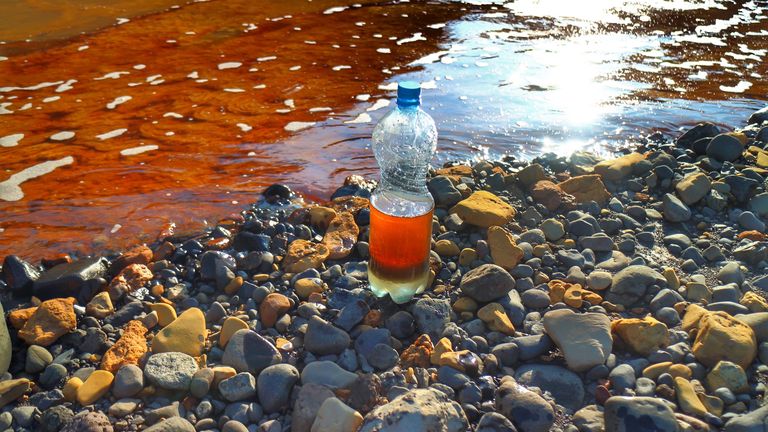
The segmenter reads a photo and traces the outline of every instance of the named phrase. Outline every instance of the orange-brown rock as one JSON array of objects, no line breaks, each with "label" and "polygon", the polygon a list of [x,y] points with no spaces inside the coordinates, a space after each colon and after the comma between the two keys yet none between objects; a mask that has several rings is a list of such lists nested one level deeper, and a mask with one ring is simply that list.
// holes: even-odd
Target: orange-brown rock
[{"label": "orange-brown rock", "polygon": [[372,327],[379,327],[382,323],[383,319],[382,312],[379,310],[373,309],[368,312],[365,316],[363,320],[363,324]]},{"label": "orange-brown rock", "polygon": [[632,153],[612,160],[608,160],[600,162],[594,166],[594,172],[600,175],[605,179],[611,181],[619,181],[631,174],[633,170],[634,165],[645,159],[645,155],[640,153]]},{"label": "orange-brown rock", "polygon": [[537,203],[541,204],[550,211],[554,211],[564,203],[572,202],[574,198],[566,193],[556,184],[548,180],[543,180],[534,184],[530,191],[533,198]]},{"label": "orange-brown rock", "polygon": [[370,202],[366,198],[355,196],[345,196],[336,198],[331,202],[330,207],[338,213],[344,212],[348,212],[355,216],[360,210],[368,207]]},{"label": "orange-brown rock", "polygon": [[102,358],[101,369],[114,373],[123,365],[132,364],[137,365],[142,356],[147,353],[147,345],[145,335],[147,331],[146,327],[138,320],[133,320],[128,323],[123,330],[123,335],[113,346],[109,348]]},{"label": "orange-brown rock", "polygon": [[330,252],[327,246],[321,243],[314,243],[303,239],[299,239],[294,241],[289,245],[287,253],[282,263],[284,271],[291,273],[298,273],[311,268],[319,268],[328,257]]},{"label": "orange-brown rock", "polygon": [[460,181],[461,177],[473,177],[473,171],[471,167],[467,165],[457,165],[451,167],[441,168],[436,170],[435,173],[438,176],[446,176],[451,178],[456,181]]},{"label": "orange-brown rock", "polygon": [[280,317],[290,310],[291,306],[291,302],[285,295],[277,293],[269,293],[260,305],[259,313],[261,321],[264,327],[268,328],[273,327]]},{"label": "orange-brown rock", "polygon": [[147,282],[151,280],[153,275],[150,269],[145,264],[128,264],[110,283],[108,289],[110,296],[113,301],[120,299],[124,295],[140,288]]},{"label": "orange-brown rock", "polygon": [[710,312],[703,315],[700,319],[696,338],[692,346],[692,352],[698,361],[708,367],[714,367],[720,360],[726,360],[737,364],[746,370],[757,355],[757,345],[755,333],[748,325],[724,312]]},{"label": "orange-brown rock", "polygon": [[419,367],[426,368],[430,367],[430,357],[433,353],[434,347],[429,336],[426,334],[422,334],[408,347],[403,351],[400,357],[401,366],[404,368],[413,367]]},{"label": "orange-brown rock", "polygon": [[746,231],[739,233],[737,237],[740,239],[747,239],[755,241],[763,241],[767,239],[768,237],[764,233],[754,230],[750,230],[752,231]]},{"label": "orange-brown rock", "polygon": [[504,225],[512,220],[516,213],[516,209],[499,197],[488,191],[481,190],[474,192],[467,198],[459,202],[451,208],[450,212],[456,214],[464,221],[472,225],[487,228],[493,226],[500,226]]},{"label": "orange-brown rock", "polygon": [[602,206],[611,196],[607,190],[600,176],[595,174],[573,177],[558,184],[562,191],[573,196],[578,203],[582,203],[594,201]]},{"label": "orange-brown rock", "polygon": [[175,250],[175,246],[171,243],[166,241],[156,247],[153,252],[153,258],[155,261],[167,259],[169,257],[173,254]]},{"label": "orange-brown rock", "polygon": [[140,245],[129,250],[115,260],[112,264],[110,269],[112,274],[116,274],[126,267],[131,264],[139,264],[148,265],[153,259],[153,251],[148,247],[144,245]]},{"label": "orange-brown rock", "polygon": [[8,314],[8,319],[13,327],[18,330],[24,327],[25,324],[38,308],[39,307],[31,307],[29,308],[19,309],[12,311]]},{"label": "orange-brown rock", "polygon": [[359,233],[359,228],[355,222],[353,213],[343,211],[338,213],[329,225],[323,239],[323,244],[329,249],[329,259],[343,259],[350,255],[357,241]]},{"label": "orange-brown rock", "polygon": [[312,226],[317,228],[321,230],[326,230],[329,226],[332,220],[337,216],[337,212],[333,209],[328,207],[320,206],[314,206],[309,209],[309,221]]},{"label": "orange-brown rock", "polygon": [[75,299],[71,297],[67,298],[59,298],[50,300],[43,302],[26,322],[23,327],[18,333],[19,338],[23,340],[30,345],[48,346],[52,344],[60,337],[74,330],[77,326],[77,322],[74,307]]}]

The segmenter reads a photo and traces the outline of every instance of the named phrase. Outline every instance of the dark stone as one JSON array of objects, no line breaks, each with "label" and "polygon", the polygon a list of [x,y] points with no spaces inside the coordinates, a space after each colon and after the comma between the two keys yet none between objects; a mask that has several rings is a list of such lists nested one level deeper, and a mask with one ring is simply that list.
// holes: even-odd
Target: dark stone
[{"label": "dark stone", "polygon": [[232,256],[224,252],[218,251],[207,251],[200,257],[200,275],[203,280],[216,280],[217,268],[223,266],[231,270],[236,269],[236,261]]},{"label": "dark stone", "polygon": [[250,330],[240,330],[233,335],[228,343],[221,362],[226,365],[234,368],[239,372],[249,372],[255,376],[268,366],[282,362],[282,356],[272,343],[257,333]]},{"label": "dark stone", "polygon": [[122,327],[137,316],[144,312],[144,307],[141,301],[132,301],[120,308],[112,315],[108,317],[103,321],[107,324],[110,324],[114,327],[118,328]]},{"label": "dark stone", "polygon": [[377,404],[382,390],[382,386],[380,378],[374,374],[359,375],[350,388],[350,393],[347,400],[347,404],[354,409],[362,413],[363,415],[372,410]]},{"label": "dark stone", "polygon": [[266,188],[262,193],[262,194],[267,201],[271,203],[275,202],[280,199],[290,199],[294,195],[292,190],[288,186],[281,184],[273,184]]},{"label": "dark stone", "polygon": [[357,300],[344,307],[341,311],[338,317],[334,320],[334,324],[343,329],[349,331],[364,319],[365,315],[371,310],[369,306],[364,300]]},{"label": "dark stone", "polygon": [[723,179],[731,188],[730,193],[735,197],[738,202],[743,203],[749,199],[752,192],[759,184],[759,182],[753,179],[738,175],[728,175]]},{"label": "dark stone", "polygon": [[349,196],[356,196],[366,198],[370,198],[371,194],[371,190],[355,184],[348,184],[350,185],[345,185],[335,190],[331,197],[332,200],[337,198]]},{"label": "dark stone", "polygon": [[234,249],[241,251],[249,251],[268,252],[270,249],[270,236],[262,234],[256,234],[244,231],[235,235],[233,242]]},{"label": "dark stone", "polygon": [[691,148],[693,143],[703,138],[713,137],[719,134],[720,132],[717,126],[709,122],[704,122],[697,125],[688,130],[675,141],[678,147]]},{"label": "dark stone", "polygon": [[103,258],[86,258],[69,263],[60,264],[44,272],[33,284],[33,294],[42,300],[57,298],[75,297],[80,304],[87,304],[106,282],[104,279],[107,275],[108,269],[108,261]]},{"label": "dark stone", "polygon": [[5,257],[2,265],[3,275],[9,289],[16,294],[25,295],[31,294],[30,290],[34,282],[39,278],[40,274],[36,268],[27,262],[14,255],[9,255]]}]

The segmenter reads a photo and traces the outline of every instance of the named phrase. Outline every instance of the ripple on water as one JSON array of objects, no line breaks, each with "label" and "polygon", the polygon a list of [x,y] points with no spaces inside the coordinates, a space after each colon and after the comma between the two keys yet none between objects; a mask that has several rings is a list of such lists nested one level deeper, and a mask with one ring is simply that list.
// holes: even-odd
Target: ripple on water
[{"label": "ripple on water", "polygon": [[315,125],[315,122],[310,122],[292,121],[294,122],[289,122],[284,128],[286,131],[291,132],[295,132],[309,128]]},{"label": "ripple on water", "polygon": [[63,141],[71,139],[75,136],[75,132],[71,131],[62,131],[57,133],[50,136],[50,139],[56,141]]},{"label": "ripple on water", "polygon": [[120,153],[123,156],[131,156],[155,150],[156,150],[160,147],[157,145],[146,145],[142,146],[134,147],[121,150]]},{"label": "ripple on water", "polygon": [[27,168],[19,172],[14,174],[7,180],[0,182],[0,200],[9,201],[16,201],[20,200],[25,196],[20,186],[25,181],[42,176],[51,172],[60,167],[74,163],[74,157],[68,156],[58,160],[44,162]]},{"label": "ripple on water", "polygon": [[119,136],[123,134],[127,131],[127,128],[119,128],[96,136],[97,138],[101,140],[105,140]]},{"label": "ripple on water", "polygon": [[113,101],[106,104],[106,108],[109,109],[114,109],[119,105],[124,103],[132,99],[132,97],[130,96],[120,96],[116,98]]}]

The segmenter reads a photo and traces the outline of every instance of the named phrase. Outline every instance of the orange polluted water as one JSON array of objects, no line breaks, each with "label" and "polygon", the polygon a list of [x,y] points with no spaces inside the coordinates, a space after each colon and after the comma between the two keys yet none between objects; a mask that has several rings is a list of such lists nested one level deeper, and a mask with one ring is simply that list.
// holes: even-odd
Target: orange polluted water
[{"label": "orange polluted water", "polygon": [[[441,29],[430,29],[432,42],[418,41],[393,49],[387,56],[377,51],[386,38],[406,39],[424,25],[457,18],[464,12],[437,5],[426,12],[408,4],[381,6],[369,1],[341,2],[324,0],[288,2],[230,0],[188,4],[158,14],[124,20],[99,32],[65,41],[48,41],[45,49],[36,51],[21,40],[0,46],[0,84],[0,246],[0,258],[11,252],[31,259],[58,252],[86,254],[122,249],[143,241],[150,242],[166,223],[175,222],[181,232],[197,230],[257,200],[261,191],[272,182],[285,182],[296,188],[307,182],[296,174],[321,160],[326,150],[316,142],[285,145],[283,141],[299,130],[351,109],[362,100],[354,95],[373,97],[387,93],[377,87],[386,77],[385,68],[407,63],[434,49]],[[322,172],[316,177],[325,178],[308,192],[326,196],[350,173],[339,173],[330,178]],[[361,27],[375,17],[376,29]],[[327,142],[340,139],[331,132]]]},{"label": "orange polluted water", "polygon": [[407,301],[413,293],[422,292],[426,287],[429,276],[429,254],[431,243],[433,208],[424,214],[412,217],[402,217],[386,214],[372,204],[370,208],[370,226],[369,243],[370,247],[369,278],[371,289],[377,296],[390,295],[395,302],[400,303]]}]

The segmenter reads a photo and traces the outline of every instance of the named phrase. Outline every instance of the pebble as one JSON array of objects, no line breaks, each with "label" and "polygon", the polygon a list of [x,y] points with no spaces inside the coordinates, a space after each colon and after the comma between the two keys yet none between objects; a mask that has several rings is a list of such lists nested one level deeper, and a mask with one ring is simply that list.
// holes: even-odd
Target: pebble
[{"label": "pebble", "polygon": [[287,364],[276,364],[266,368],[258,375],[258,393],[263,409],[266,413],[278,412],[288,406],[289,399],[294,385],[300,379],[300,373],[294,366]]},{"label": "pebble", "polygon": [[503,268],[497,265],[491,264],[485,264],[470,271],[462,278],[460,287],[463,293],[480,302],[489,302],[501,298],[515,288],[515,282],[511,275]]},{"label": "pebble", "polygon": [[38,373],[44,370],[53,360],[52,354],[44,347],[36,345],[31,345],[27,350],[26,356],[25,371],[28,373]]},{"label": "pebble", "polygon": [[114,379],[114,375],[108,371],[98,370],[92,373],[77,389],[76,394],[77,401],[80,405],[85,406],[92,404],[107,394],[111,386]]},{"label": "pebble", "polygon": [[194,358],[186,354],[178,352],[165,352],[150,356],[144,369],[144,373],[151,383],[161,388],[169,390],[188,390],[193,376],[198,369],[197,363]]},{"label": "pebble", "polygon": [[349,345],[351,340],[349,334],[345,331],[324,320],[318,316],[312,316],[309,321],[306,333],[304,339],[304,347],[310,352],[319,355],[338,354],[344,351]]},{"label": "pebble", "polygon": [[201,356],[207,333],[205,322],[205,317],[201,310],[197,308],[190,308],[185,311],[175,320],[156,334],[152,342],[152,350],[154,353],[177,352],[183,353],[193,357]]},{"label": "pebble", "polygon": [[250,330],[239,330],[230,338],[222,359],[223,364],[234,368],[239,372],[249,372],[254,375],[258,375],[262,370],[271,365],[280,363],[282,356],[273,344],[257,333]]},{"label": "pebble", "polygon": [[574,371],[581,372],[586,371],[594,367],[605,363],[612,351],[613,343],[611,335],[611,323],[607,316],[595,313],[577,314],[567,309],[550,311],[544,315],[543,324],[547,333],[564,354],[568,368]]},{"label": "pebble", "polygon": [[232,377],[219,382],[218,389],[222,396],[228,401],[233,402],[248,399],[257,395],[256,379],[253,375],[247,372],[242,372]]},{"label": "pebble", "polygon": [[314,421],[311,428],[311,432],[337,431],[340,432],[356,432],[363,421],[362,415],[335,397],[331,397],[324,400],[317,413],[317,416]]},{"label": "pebble", "polygon": [[495,407],[498,412],[508,418],[520,429],[527,432],[548,432],[554,423],[555,416],[552,406],[544,399],[539,395],[529,390],[517,383],[512,379],[505,377],[495,392]]},{"label": "pebble", "polygon": [[609,398],[605,404],[604,418],[606,431],[624,431],[635,430],[640,421],[646,426],[648,430],[669,431],[678,430],[678,424],[672,409],[659,398],[645,397],[633,397],[615,396]]},{"label": "pebble", "polygon": [[128,364],[119,368],[116,374],[112,391],[113,395],[118,398],[128,398],[134,396],[143,389],[144,383],[144,377],[143,372],[137,365]]},{"label": "pebble", "polygon": [[465,432],[469,427],[469,423],[460,405],[438,390],[428,388],[426,389],[413,389],[397,397],[388,403],[379,406],[367,414],[357,432],[393,432],[403,430],[412,430],[414,425],[422,431]]},{"label": "pebble", "polygon": [[318,361],[307,364],[301,372],[301,380],[302,384],[314,383],[324,385],[332,389],[346,388],[355,381],[357,375],[343,369],[333,362],[327,361]]},{"label": "pebble", "polygon": [[580,377],[574,373],[564,368],[558,366],[550,365],[528,364],[517,369],[515,373],[515,379],[518,383],[528,387],[536,387],[551,394],[557,403],[562,406],[573,412],[579,409],[583,404],[583,400],[585,396],[585,390]]}]

